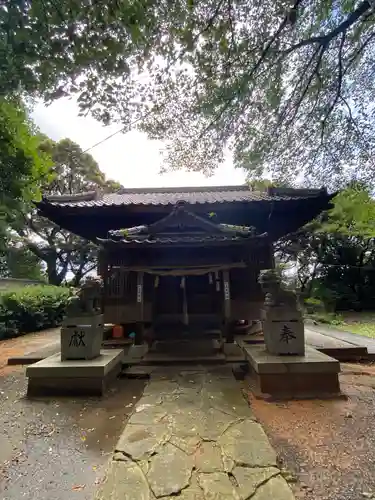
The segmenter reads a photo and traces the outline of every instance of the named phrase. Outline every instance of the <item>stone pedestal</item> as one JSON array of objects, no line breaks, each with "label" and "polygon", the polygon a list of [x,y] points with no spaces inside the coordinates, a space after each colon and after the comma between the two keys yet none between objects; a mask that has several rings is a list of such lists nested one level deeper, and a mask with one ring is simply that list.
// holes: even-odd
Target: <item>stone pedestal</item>
[{"label": "stone pedestal", "polygon": [[118,375],[121,370],[124,359],[124,354],[122,349],[110,349],[108,350],[102,350],[99,356],[92,360],[74,360],[62,361],[59,354],[56,354],[27,367],[26,372],[28,379],[28,396],[49,396],[68,395],[91,396],[102,396],[108,386]]},{"label": "stone pedestal", "polygon": [[61,361],[70,360],[91,360],[97,358],[100,354],[101,345],[103,340],[104,323],[102,314],[72,317],[67,317],[64,321],[61,330]]},{"label": "stone pedestal", "polygon": [[305,346],[304,325],[302,315],[300,311],[296,309],[295,310],[277,305],[266,307],[262,312],[262,321],[265,344],[268,352],[274,355],[304,355],[305,351]]},{"label": "stone pedestal", "polygon": [[322,353],[311,347],[307,347],[305,356],[283,356],[273,355],[266,351],[263,345],[248,345],[243,348],[249,367],[249,375],[248,379],[252,392],[258,397],[266,399],[293,399],[342,397],[340,390],[339,379],[340,365],[338,361]]}]

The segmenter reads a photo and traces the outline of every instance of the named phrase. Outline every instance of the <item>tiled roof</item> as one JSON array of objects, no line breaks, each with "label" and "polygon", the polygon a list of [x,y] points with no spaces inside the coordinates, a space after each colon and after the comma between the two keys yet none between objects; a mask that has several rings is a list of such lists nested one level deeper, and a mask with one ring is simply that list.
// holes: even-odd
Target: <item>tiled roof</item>
[{"label": "tiled roof", "polygon": [[207,204],[260,201],[276,201],[296,199],[302,199],[326,195],[326,190],[272,188],[263,192],[251,190],[248,186],[241,186],[208,187],[186,188],[177,188],[125,189],[113,194],[105,194],[100,196],[95,192],[69,196],[60,197],[56,196],[44,198],[44,201],[52,205],[76,207],[143,205],[174,205],[178,202],[183,201],[188,204]]},{"label": "tiled roof", "polygon": [[176,244],[193,244],[227,242],[250,242],[259,243],[267,237],[267,232],[259,235],[246,237],[238,235],[211,235],[189,236],[163,237],[159,237],[143,239],[114,239],[110,238],[106,239],[97,238],[98,243],[104,245],[112,244],[117,245],[150,245],[150,246],[159,244],[163,245]]}]

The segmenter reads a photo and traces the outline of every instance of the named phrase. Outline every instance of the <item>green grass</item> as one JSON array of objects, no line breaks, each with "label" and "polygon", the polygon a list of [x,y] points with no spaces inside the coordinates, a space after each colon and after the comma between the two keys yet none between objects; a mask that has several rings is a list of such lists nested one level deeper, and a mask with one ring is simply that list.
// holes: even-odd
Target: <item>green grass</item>
[{"label": "green grass", "polygon": [[310,318],[320,323],[333,328],[344,331],[372,338],[375,338],[375,312],[361,312],[357,313],[353,312],[344,312],[339,314],[325,313],[317,313],[313,315],[310,315]]},{"label": "green grass", "polygon": [[360,335],[368,337],[375,338],[375,322],[354,322],[349,324],[345,323],[336,326],[336,328],[341,330]]},{"label": "green grass", "polygon": [[372,338],[375,338],[375,312],[345,312],[340,315],[342,321],[334,327],[340,330]]}]

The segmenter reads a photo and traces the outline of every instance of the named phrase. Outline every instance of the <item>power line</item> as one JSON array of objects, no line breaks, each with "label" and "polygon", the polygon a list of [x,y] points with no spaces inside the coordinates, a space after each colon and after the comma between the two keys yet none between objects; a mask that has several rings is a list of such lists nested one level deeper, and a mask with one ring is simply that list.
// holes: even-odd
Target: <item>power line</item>
[{"label": "power line", "polygon": [[82,155],[90,151],[96,147],[102,144],[113,137],[120,133],[124,131],[126,127],[122,127],[122,128],[111,134],[98,142],[94,144],[88,148],[82,151]]},{"label": "power line", "polygon": [[143,116],[139,117],[135,119],[129,124],[125,126],[113,133],[96,143],[91,146],[83,151],[82,152],[81,154],[84,154],[98,146],[120,133],[125,131],[127,128],[129,132],[133,126],[140,121],[148,117],[152,112],[152,110],[150,110]]}]

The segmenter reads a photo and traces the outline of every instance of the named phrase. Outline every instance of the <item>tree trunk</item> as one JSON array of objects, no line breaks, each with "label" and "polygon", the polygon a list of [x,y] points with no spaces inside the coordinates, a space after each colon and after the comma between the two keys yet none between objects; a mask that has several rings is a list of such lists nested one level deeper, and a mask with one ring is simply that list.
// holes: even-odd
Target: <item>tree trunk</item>
[{"label": "tree trunk", "polygon": [[47,261],[46,260],[47,268],[47,272],[48,282],[50,285],[54,285],[57,286],[61,285],[62,279],[62,275],[57,272],[56,265],[56,260],[52,259]]},{"label": "tree trunk", "polygon": [[81,281],[83,277],[83,275],[82,270],[80,270],[76,272],[72,281],[73,287],[79,287]]},{"label": "tree trunk", "polygon": [[362,250],[359,257],[359,261],[357,269],[357,281],[356,292],[358,307],[359,305],[358,309],[361,310],[360,304],[361,305],[362,303],[364,298],[363,293],[363,285],[364,287],[363,278],[363,273],[362,273],[364,265],[365,255],[369,245],[367,244]]}]

